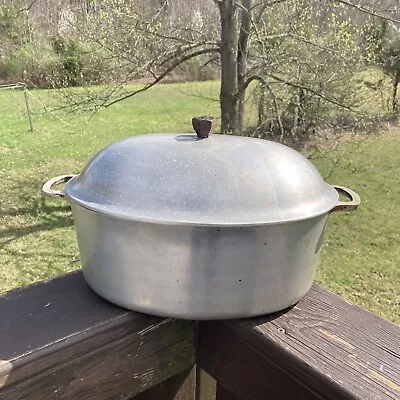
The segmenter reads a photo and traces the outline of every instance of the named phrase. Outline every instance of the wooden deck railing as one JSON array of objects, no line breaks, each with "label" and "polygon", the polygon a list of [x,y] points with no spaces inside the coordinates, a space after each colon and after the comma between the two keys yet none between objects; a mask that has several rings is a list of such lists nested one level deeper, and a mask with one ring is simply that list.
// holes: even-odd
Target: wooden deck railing
[{"label": "wooden deck railing", "polygon": [[128,311],[112,305],[100,298],[89,289],[80,272],[70,274],[0,295],[0,400],[86,399],[185,400],[199,399],[204,400],[283,400],[400,399],[400,328],[362,309],[315,285],[307,296],[294,307],[281,313],[246,320],[195,322],[155,317]]}]

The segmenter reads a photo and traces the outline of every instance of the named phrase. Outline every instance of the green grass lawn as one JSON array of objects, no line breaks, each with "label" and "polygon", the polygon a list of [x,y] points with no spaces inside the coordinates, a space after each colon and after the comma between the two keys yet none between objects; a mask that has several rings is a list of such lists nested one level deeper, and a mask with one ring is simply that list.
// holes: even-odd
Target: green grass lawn
[{"label": "green grass lawn", "polygon": [[[130,135],[149,132],[191,132],[191,117],[197,115],[218,115],[218,82],[199,83],[163,85],[100,112],[88,120],[89,115],[56,114],[44,111],[43,104],[50,105],[56,101],[51,91],[32,91],[30,97],[33,113],[34,133],[29,132],[21,92],[0,91],[0,292],[69,271],[80,267],[73,224],[68,203],[42,197],[41,188],[43,182],[59,174],[79,172],[92,155],[109,143]],[[335,157],[341,155],[327,181],[354,189],[362,197],[362,206],[355,213],[336,213],[330,217],[317,278],[324,285],[348,299],[390,320],[400,323],[400,271],[398,267],[400,260],[400,130],[342,143]],[[324,175],[329,168],[328,160],[321,158],[314,161]]]}]

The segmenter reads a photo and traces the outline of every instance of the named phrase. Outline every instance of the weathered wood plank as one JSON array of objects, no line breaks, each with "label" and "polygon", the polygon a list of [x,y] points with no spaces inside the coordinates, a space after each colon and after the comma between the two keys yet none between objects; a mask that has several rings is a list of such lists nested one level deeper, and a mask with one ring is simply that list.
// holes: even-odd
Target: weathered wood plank
[{"label": "weathered wood plank", "polygon": [[198,325],[198,340],[197,359],[200,367],[204,369],[239,399],[278,399],[282,400],[313,399],[339,400],[344,399],[381,400],[400,399],[400,328],[358,307],[347,302],[315,284],[309,294],[293,308],[281,313],[247,320],[237,321],[206,322]]},{"label": "weathered wood plank", "polygon": [[193,333],[193,322],[154,317],[132,312],[112,305],[93,293],[84,281],[81,273],[74,273],[53,280],[6,293],[0,297],[0,398],[5,400],[57,398],[74,399],[120,399],[129,398],[185,370],[194,364]]},{"label": "weathered wood plank", "polygon": [[197,396],[198,396],[196,400],[216,400],[216,394],[217,382],[208,374],[203,370],[197,367]]},{"label": "weathered wood plank", "polygon": [[193,368],[186,370],[159,384],[132,398],[131,400],[197,400],[195,391],[196,385],[196,369],[194,366]]}]

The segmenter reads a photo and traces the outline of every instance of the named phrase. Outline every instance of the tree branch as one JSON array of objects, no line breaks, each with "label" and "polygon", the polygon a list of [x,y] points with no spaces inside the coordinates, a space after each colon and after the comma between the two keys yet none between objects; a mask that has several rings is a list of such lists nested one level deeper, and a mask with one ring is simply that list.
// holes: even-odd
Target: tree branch
[{"label": "tree branch", "polygon": [[262,10],[264,10],[268,7],[288,1],[289,0],[272,0],[270,1],[261,1],[255,4],[251,7],[251,11],[252,10],[259,6],[262,6]]},{"label": "tree branch", "polygon": [[373,10],[368,7],[363,6],[359,4],[356,4],[349,0],[333,0],[337,2],[345,5],[372,16],[381,18],[396,24],[400,24],[400,20],[397,20],[389,16],[384,15]]},{"label": "tree branch", "polygon": [[250,84],[252,82],[256,80],[262,83],[266,82],[264,81],[266,80],[262,77],[258,75],[254,75],[250,77],[244,82],[242,89],[241,87],[241,90],[245,91]]},{"label": "tree branch", "polygon": [[308,44],[320,50],[322,50],[335,55],[341,58],[346,60],[346,58],[334,50],[329,48],[325,46],[320,45],[300,35],[288,32],[287,36],[289,37],[303,43]]},{"label": "tree branch", "polygon": [[16,15],[18,16],[20,13],[24,12],[28,12],[34,5],[38,0],[32,0],[30,4],[26,7],[19,10]]},{"label": "tree branch", "polygon": [[265,80],[263,84],[267,89],[271,96],[272,97],[274,110],[276,115],[280,131],[280,141],[282,141],[285,134],[285,131],[283,126],[279,109],[278,102],[276,96],[274,92],[266,80]]},{"label": "tree branch", "polygon": [[250,83],[254,81],[259,81],[261,85],[267,89],[270,94],[272,98],[274,111],[275,112],[279,127],[280,131],[280,140],[282,140],[284,136],[285,132],[282,122],[279,110],[278,101],[276,96],[274,92],[268,83],[266,79],[265,79],[261,76],[257,75],[253,75],[247,79],[244,85],[243,90],[246,90]]},{"label": "tree branch", "polygon": [[184,53],[194,50],[196,48],[204,46],[219,46],[219,43],[212,41],[204,41],[206,42],[202,42],[190,45],[186,47],[178,48],[177,50],[167,57],[163,59],[159,66],[161,66],[169,62],[175,58],[180,56]]},{"label": "tree branch", "polygon": [[208,60],[203,64],[202,63],[202,68],[203,68],[212,63],[216,62],[220,60],[219,56],[217,56],[212,58],[211,58]]},{"label": "tree branch", "polygon": [[106,104],[108,99],[105,100],[104,107],[108,107],[120,101],[124,100],[149,89],[158,83],[162,80],[177,67],[186,61],[192,58],[205,54],[215,52],[219,52],[219,46],[214,48],[208,48],[196,51],[196,52],[179,57],[173,64],[164,71],[152,82],[147,84],[142,88],[129,93],[117,99],[111,101]]},{"label": "tree branch", "polygon": [[160,6],[158,10],[156,10],[156,12],[152,19],[152,21],[158,20],[157,19],[161,14],[165,8],[169,5],[168,0],[164,0]]},{"label": "tree branch", "polygon": [[252,11],[254,9],[259,6],[261,6],[260,10],[257,13],[257,17],[255,21],[256,24],[258,25],[260,22],[267,8],[274,6],[274,5],[283,3],[289,0],[273,0],[271,1],[261,1],[253,5],[250,10]]},{"label": "tree branch", "polygon": [[315,95],[328,102],[341,108],[347,109],[348,110],[357,114],[361,114],[360,112],[356,110],[351,107],[337,101],[326,96],[322,93],[315,90],[309,87],[293,82],[288,81],[284,79],[272,74],[268,74],[270,77],[277,81],[289,86],[304,90]]}]

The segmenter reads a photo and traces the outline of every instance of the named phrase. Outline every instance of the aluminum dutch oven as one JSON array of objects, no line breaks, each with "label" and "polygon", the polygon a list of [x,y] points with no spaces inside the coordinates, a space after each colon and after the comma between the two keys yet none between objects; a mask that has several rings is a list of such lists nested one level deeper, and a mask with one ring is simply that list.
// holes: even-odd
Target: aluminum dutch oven
[{"label": "aluminum dutch oven", "polygon": [[[248,317],[278,311],[294,304],[307,293],[313,282],[329,212],[342,210],[352,211],[361,203],[358,195],[347,188],[327,184],[313,165],[302,155],[286,146],[269,141],[236,136],[208,135],[214,123],[211,118],[193,118],[193,125],[198,134],[150,134],[130,137],[112,144],[97,153],[79,175],[64,175],[49,180],[42,188],[46,195],[67,199],[71,203],[84,277],[93,290],[112,303],[144,313],[188,319],[218,319]],[[66,182],[64,190],[53,190],[51,186]],[[350,201],[339,201],[339,192],[344,194]]]}]

